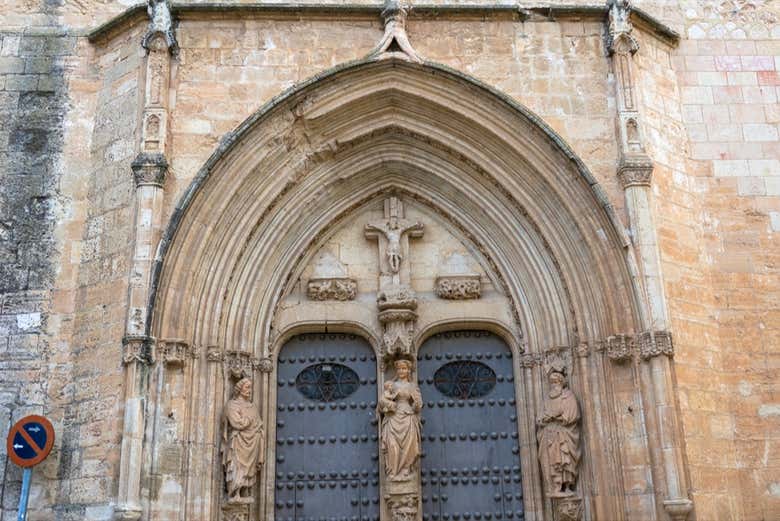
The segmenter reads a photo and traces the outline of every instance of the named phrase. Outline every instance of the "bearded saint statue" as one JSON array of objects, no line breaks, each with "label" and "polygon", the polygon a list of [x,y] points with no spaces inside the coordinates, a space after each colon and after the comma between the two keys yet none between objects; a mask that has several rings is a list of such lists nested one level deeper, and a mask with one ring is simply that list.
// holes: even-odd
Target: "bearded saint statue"
[{"label": "bearded saint statue", "polygon": [[264,454],[265,436],[262,422],[257,409],[250,400],[252,389],[252,382],[247,378],[243,378],[234,385],[232,399],[226,403],[223,422],[222,458],[229,503],[245,503],[252,502],[251,491],[256,481],[256,475],[262,467],[264,462]]},{"label": "bearded saint statue", "polygon": [[579,426],[580,412],[576,398],[572,391],[568,388],[565,375],[557,371],[553,371],[548,374],[549,388],[548,399],[544,402],[543,410],[537,421],[537,434],[539,446],[539,456],[547,497],[562,497],[574,495],[578,472],[578,465],[581,455],[579,438],[580,434]]},{"label": "bearded saint statue", "polygon": [[399,360],[394,363],[396,373],[395,380],[385,383],[383,393],[378,403],[378,410],[382,418],[381,429],[381,450],[384,455],[385,471],[390,481],[406,481],[415,478],[413,473],[421,451],[421,434],[420,411],[423,404],[419,387],[411,378],[412,363],[407,360]]}]

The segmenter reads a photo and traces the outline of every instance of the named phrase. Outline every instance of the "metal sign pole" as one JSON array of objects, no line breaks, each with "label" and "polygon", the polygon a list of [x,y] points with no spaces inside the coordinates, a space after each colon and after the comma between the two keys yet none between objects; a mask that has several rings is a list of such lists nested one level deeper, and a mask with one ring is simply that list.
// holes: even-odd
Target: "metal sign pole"
[{"label": "metal sign pole", "polygon": [[19,507],[17,521],[26,521],[27,515],[27,508],[28,504],[32,472],[32,468],[28,467],[23,470],[22,486],[19,504]]}]

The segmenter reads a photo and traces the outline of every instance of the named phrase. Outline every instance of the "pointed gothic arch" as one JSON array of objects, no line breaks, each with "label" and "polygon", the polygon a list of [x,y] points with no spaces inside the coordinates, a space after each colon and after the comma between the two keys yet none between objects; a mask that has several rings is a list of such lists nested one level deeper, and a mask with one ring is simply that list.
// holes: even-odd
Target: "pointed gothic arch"
[{"label": "pointed gothic arch", "polygon": [[[392,193],[433,211],[470,245],[509,301],[514,322],[500,326],[512,333],[525,354],[538,357],[549,350],[602,340],[613,334],[645,330],[643,294],[625,232],[600,186],[569,147],[539,118],[513,100],[471,78],[444,67],[391,58],[350,63],[316,77],[273,99],[225,138],[181,198],[162,237],[152,275],[147,331],[152,337],[185,339],[192,346],[214,346],[218,352],[242,352],[256,359],[271,357],[289,331],[305,328],[305,321],[280,328],[276,320],[281,302],[302,269],[330,234],[359,210]],[[196,435],[205,446],[201,461],[191,460],[187,487],[213,499],[212,507],[187,498],[187,513],[213,512],[220,492],[215,484],[215,431]],[[211,372],[212,388],[190,407],[189,418],[217,418],[215,403],[223,399],[224,384]],[[525,480],[528,519],[542,519],[544,509],[537,479]],[[273,377],[263,373],[255,390],[266,416],[274,409],[268,389]],[[530,417],[539,406],[540,371],[523,396]],[[264,495],[273,495],[273,474],[266,471]],[[528,424],[522,434],[526,446],[532,447],[533,427]],[[536,467],[534,450],[528,449],[524,463]],[[599,433],[589,433],[591,446],[599,444]],[[619,510],[621,499],[607,508]]]}]

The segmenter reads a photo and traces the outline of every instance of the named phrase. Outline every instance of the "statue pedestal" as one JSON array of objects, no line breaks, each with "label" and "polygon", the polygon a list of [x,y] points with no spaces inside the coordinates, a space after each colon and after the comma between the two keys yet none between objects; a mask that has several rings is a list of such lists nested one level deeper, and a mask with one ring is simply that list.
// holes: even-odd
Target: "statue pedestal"
[{"label": "statue pedestal", "polygon": [[389,513],[391,521],[417,521],[418,515],[419,489],[417,480],[410,479],[406,481],[390,481],[386,482],[384,495]]},{"label": "statue pedestal", "polygon": [[222,514],[221,521],[249,521],[249,515],[250,505],[246,503],[225,503],[222,507]]},{"label": "statue pedestal", "polygon": [[581,521],[582,517],[583,509],[582,499],[575,496],[566,496],[564,497],[555,497],[551,498],[553,509],[553,515],[554,521]]}]

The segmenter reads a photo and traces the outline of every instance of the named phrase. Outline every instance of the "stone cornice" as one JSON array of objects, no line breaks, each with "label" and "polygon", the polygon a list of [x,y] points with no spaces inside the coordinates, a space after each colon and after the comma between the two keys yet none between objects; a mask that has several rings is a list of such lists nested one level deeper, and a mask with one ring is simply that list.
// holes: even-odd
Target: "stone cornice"
[{"label": "stone cornice", "polygon": [[[252,14],[271,16],[319,16],[331,14],[335,17],[353,16],[378,18],[385,7],[380,3],[373,5],[314,3],[310,4],[296,3],[260,3],[232,4],[215,2],[211,3],[174,3],[171,7],[171,13],[175,19],[202,14],[218,13],[222,16],[234,16],[238,18]],[[486,5],[470,4],[452,5],[418,4],[409,12],[410,17],[444,18],[458,16],[474,16],[478,17],[501,14],[514,17],[521,21],[537,18],[542,19],[568,18],[573,17],[581,18],[584,16],[607,19],[608,7],[602,4],[588,5],[537,5],[500,4]],[[93,43],[99,43],[136,25],[148,20],[146,4],[137,4],[86,33],[87,39]],[[675,46],[681,37],[676,31],[645,11],[632,7],[631,18],[637,29],[646,31]]]}]

